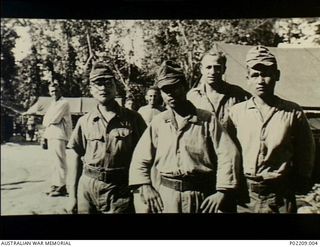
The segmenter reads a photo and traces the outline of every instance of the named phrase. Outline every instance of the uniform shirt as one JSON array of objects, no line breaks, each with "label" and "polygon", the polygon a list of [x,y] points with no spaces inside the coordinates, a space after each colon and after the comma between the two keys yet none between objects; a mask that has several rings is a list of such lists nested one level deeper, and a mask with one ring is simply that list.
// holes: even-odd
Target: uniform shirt
[{"label": "uniform shirt", "polygon": [[[219,95],[222,96],[219,98],[217,102],[213,102],[213,100],[210,96],[206,89],[206,83],[200,81],[200,86],[196,88],[190,90],[187,95],[187,99],[189,100],[198,108],[210,111],[215,113],[218,119],[223,126],[226,124],[230,107],[238,103],[246,100],[250,98],[250,94],[241,88],[235,85],[230,84],[226,82],[223,82],[225,88],[224,93]],[[215,91],[211,92],[215,94]]]},{"label": "uniform shirt", "polygon": [[236,137],[242,150],[243,165],[244,173],[250,175],[258,176],[262,174],[268,175],[271,171],[274,176],[284,177],[285,175],[294,173],[297,179],[296,183],[303,180],[305,182],[310,178],[313,167],[314,159],[314,150],[315,150],[313,137],[306,118],[300,106],[292,102],[276,97],[276,102],[263,122],[261,115],[252,98],[247,101],[237,104],[230,109],[228,127],[230,135]]},{"label": "uniform shirt", "polygon": [[142,116],[146,123],[147,124],[148,124],[152,121],[153,117],[157,115],[163,111],[165,110],[160,107],[151,107],[150,105],[146,105],[139,108],[138,113]]},{"label": "uniform shirt", "polygon": [[196,109],[189,101],[186,107],[190,107],[190,115],[184,121],[180,127],[177,126],[173,111],[169,109],[157,115],[146,130],[138,143],[133,155],[129,175],[129,185],[151,184],[150,177],[150,168],[155,165],[160,174],[169,177],[177,177],[192,176],[198,174],[214,173],[213,184],[216,188],[221,190],[228,189],[234,189],[237,184],[237,180],[239,160],[239,154],[236,147],[228,135],[218,122],[214,114],[204,110]]},{"label": "uniform shirt", "polygon": [[72,131],[72,123],[69,104],[67,100],[66,100],[62,97],[61,97],[56,101],[52,100],[52,101],[43,119],[43,124],[46,128],[44,133],[44,137],[48,139],[58,139],[68,141],[71,135]]},{"label": "uniform shirt", "polygon": [[128,169],[132,154],[135,146],[146,127],[144,121],[140,115],[135,112],[120,106],[115,101],[115,115],[107,122],[99,111],[98,106],[91,112],[83,116],[79,119],[68,144],[68,148],[73,148],[78,155],[83,156],[82,160],[85,165],[107,169]]}]

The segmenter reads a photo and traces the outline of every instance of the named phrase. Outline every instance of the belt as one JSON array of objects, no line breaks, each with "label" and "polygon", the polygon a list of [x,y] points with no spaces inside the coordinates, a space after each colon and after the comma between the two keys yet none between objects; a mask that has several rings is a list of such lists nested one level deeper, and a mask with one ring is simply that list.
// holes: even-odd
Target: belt
[{"label": "belt", "polygon": [[279,193],[282,189],[283,191],[283,186],[287,186],[280,180],[264,180],[262,176],[255,176],[247,174],[245,174],[245,176],[247,179],[247,183],[249,191],[253,192],[257,194],[265,196],[270,194],[273,193]]},{"label": "belt", "polygon": [[277,192],[277,188],[276,187],[271,185],[255,184],[250,184],[249,182],[248,186],[250,191],[260,195],[268,195],[272,193],[276,193]]},{"label": "belt", "polygon": [[128,182],[128,171],[124,169],[113,169],[107,170],[99,168],[95,168],[88,166],[84,166],[84,174],[90,177],[106,183],[121,184],[127,184]]},{"label": "belt", "polygon": [[166,187],[182,192],[187,191],[207,191],[216,189],[212,187],[215,185],[212,183],[213,181],[213,177],[211,177],[211,181],[208,178],[204,180],[201,176],[198,180],[196,177],[192,178],[193,179],[187,178],[175,179],[162,176],[161,177],[161,184]]}]

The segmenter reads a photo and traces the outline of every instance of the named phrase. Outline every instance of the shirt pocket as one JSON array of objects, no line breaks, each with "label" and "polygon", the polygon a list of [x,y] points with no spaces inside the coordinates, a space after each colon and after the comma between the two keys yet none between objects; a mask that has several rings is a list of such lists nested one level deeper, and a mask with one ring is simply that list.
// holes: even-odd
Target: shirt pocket
[{"label": "shirt pocket", "polygon": [[87,137],[87,141],[86,158],[89,162],[90,163],[96,163],[96,164],[100,161],[98,160],[103,160],[105,153],[105,139],[102,133],[90,133]]},{"label": "shirt pocket", "polygon": [[132,130],[128,128],[116,128],[118,129],[114,129],[108,133],[109,136],[112,150],[113,150],[115,155],[118,154],[130,155],[126,152],[131,152],[133,148],[132,135]]},{"label": "shirt pocket", "polygon": [[118,140],[122,141],[125,140],[132,134],[132,130],[131,130],[127,128],[117,128],[119,129],[114,129],[109,133],[109,137]]},{"label": "shirt pocket", "polygon": [[185,149],[188,154],[188,157],[192,160],[194,164],[201,165],[212,168],[215,159],[214,155],[215,153],[212,145],[210,145],[210,142],[208,137],[201,135],[198,136],[193,138],[191,138],[185,141]]}]

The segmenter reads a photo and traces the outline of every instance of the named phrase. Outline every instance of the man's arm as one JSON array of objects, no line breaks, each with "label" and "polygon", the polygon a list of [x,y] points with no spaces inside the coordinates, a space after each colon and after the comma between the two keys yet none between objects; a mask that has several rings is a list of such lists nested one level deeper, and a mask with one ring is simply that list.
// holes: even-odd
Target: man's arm
[{"label": "man's arm", "polygon": [[27,111],[22,113],[22,115],[28,115],[37,114],[38,110],[39,110],[39,106],[38,102],[36,103],[30,107]]},{"label": "man's arm", "polygon": [[227,190],[231,189],[232,190],[236,188],[238,184],[239,174],[240,160],[240,154],[236,146],[230,137],[227,132],[221,125],[214,116],[212,138],[214,146],[217,156],[217,190]]},{"label": "man's arm", "polygon": [[315,164],[314,160],[315,156],[315,142],[309,125],[307,119],[305,115],[302,110],[296,112],[296,121],[294,127],[294,150],[293,165],[296,189],[297,193],[306,193],[311,188],[312,184],[312,174]]},{"label": "man's arm", "polygon": [[227,196],[235,190],[238,185],[239,177],[240,155],[235,145],[227,133],[220,124],[214,115],[211,122],[211,136],[217,157],[217,176],[216,193],[206,198],[200,207],[203,213],[216,213],[221,210]]},{"label": "man's arm", "polygon": [[85,152],[86,140],[82,130],[82,126],[83,116],[78,121],[72,133],[71,137],[67,146],[70,148],[70,153],[68,167],[69,185],[68,183],[69,200],[66,209],[68,213],[75,213],[77,205],[77,193],[79,180],[82,173],[83,164],[81,158]]},{"label": "man's arm", "polygon": [[50,110],[50,115],[48,116],[47,114],[44,120],[44,126],[48,126],[51,124],[58,124],[60,123],[62,119],[69,110],[70,109],[69,105],[70,104],[66,101],[61,104],[56,105],[54,109]]},{"label": "man's arm", "polygon": [[133,154],[132,160],[130,165],[129,174],[129,185],[134,188],[138,188],[140,194],[143,201],[147,206],[149,211],[153,213],[157,213],[163,211],[163,204],[159,193],[155,190],[151,184],[151,179],[150,175],[152,166],[154,161],[156,148],[157,138],[156,134],[152,126],[149,126],[144,133],[138,143]]},{"label": "man's arm", "polygon": [[68,213],[76,213],[77,211],[77,193],[79,180],[82,173],[82,166],[83,168],[82,162],[79,155],[72,149],[70,151],[70,155],[68,167],[69,179],[69,187],[68,185],[69,199],[68,204],[66,209]]}]

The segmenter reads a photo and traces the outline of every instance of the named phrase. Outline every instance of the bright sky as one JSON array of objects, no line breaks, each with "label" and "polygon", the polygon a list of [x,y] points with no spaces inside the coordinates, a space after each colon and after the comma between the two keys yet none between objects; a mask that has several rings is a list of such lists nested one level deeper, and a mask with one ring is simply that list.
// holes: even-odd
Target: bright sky
[{"label": "bright sky", "polygon": [[28,27],[15,27],[15,31],[16,31],[20,38],[17,39],[15,48],[13,50],[15,57],[16,61],[20,61],[24,58],[29,54],[30,54],[31,44],[31,39],[29,34],[28,33]]}]

